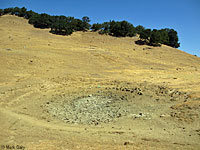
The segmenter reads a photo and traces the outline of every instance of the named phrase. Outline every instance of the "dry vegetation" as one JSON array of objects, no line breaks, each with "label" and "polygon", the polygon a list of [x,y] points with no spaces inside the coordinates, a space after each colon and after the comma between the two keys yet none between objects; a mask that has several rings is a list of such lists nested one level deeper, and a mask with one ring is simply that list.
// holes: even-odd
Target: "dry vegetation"
[{"label": "dry vegetation", "polygon": [[[0,145],[23,145],[29,150],[44,149],[46,150],[87,149],[121,149],[178,149],[183,150],[194,149],[198,150],[200,147],[200,80],[200,58],[194,56],[173,48],[163,45],[160,47],[140,46],[133,43],[139,38],[117,38],[96,33],[90,32],[78,32],[74,33],[70,36],[61,36],[50,34],[48,30],[37,29],[28,24],[26,20],[13,16],[5,15],[0,18],[0,114]],[[98,108],[101,113],[98,114]]]}]

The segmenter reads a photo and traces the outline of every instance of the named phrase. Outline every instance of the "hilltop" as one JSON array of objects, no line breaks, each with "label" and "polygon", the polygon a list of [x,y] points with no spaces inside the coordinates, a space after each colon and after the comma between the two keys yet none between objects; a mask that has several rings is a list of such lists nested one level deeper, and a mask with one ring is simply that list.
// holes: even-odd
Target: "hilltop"
[{"label": "hilltop", "polygon": [[[200,147],[199,142],[200,129],[199,125],[200,105],[200,58],[174,48],[164,45],[160,47],[154,47],[146,45],[138,45],[134,43],[140,38],[136,37],[116,37],[105,35],[101,35],[96,32],[74,32],[68,36],[62,36],[49,33],[49,29],[38,29],[29,24],[27,20],[19,17],[8,15],[0,16],[0,32],[1,36],[0,43],[0,121],[1,126],[0,129],[5,131],[0,135],[0,144],[19,144],[23,145],[29,149],[38,149],[39,146],[43,149],[114,149],[156,149],[197,149]],[[87,115],[84,111],[83,108],[92,112]]]},{"label": "hilltop", "polygon": [[50,33],[58,35],[62,35],[65,36],[70,35],[74,32],[79,31],[89,31],[87,30],[99,32],[97,33],[102,34],[104,34],[116,37],[132,37],[137,35],[135,34],[139,35],[140,39],[135,42],[140,45],[143,44],[154,46],[161,46],[161,44],[164,44],[174,48],[176,48],[180,47],[180,45],[177,31],[173,29],[166,28],[158,30],[159,29],[147,29],[139,24],[136,28],[133,24],[132,24],[125,20],[121,21],[110,20],[109,22],[98,23],[90,24],[91,19],[87,16],[82,17],[82,20],[69,16],[67,17],[63,15],[58,16],[54,16],[44,13],[40,14],[31,10],[27,11],[28,10],[24,7],[21,8],[17,7],[11,8],[13,7],[10,8],[0,9],[0,16],[5,15],[9,15],[7,14],[18,16],[27,19],[29,24],[33,25],[35,28],[46,29],[50,28]]}]

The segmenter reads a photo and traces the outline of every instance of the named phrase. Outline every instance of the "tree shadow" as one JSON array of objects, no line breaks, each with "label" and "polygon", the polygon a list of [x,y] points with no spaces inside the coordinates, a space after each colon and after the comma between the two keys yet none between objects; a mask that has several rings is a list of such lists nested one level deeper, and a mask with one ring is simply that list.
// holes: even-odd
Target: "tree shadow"
[{"label": "tree shadow", "polygon": [[156,47],[160,47],[162,45],[158,43],[150,43],[146,41],[142,40],[138,40],[134,42],[136,43],[134,44],[141,45],[146,45]]},{"label": "tree shadow", "polygon": [[147,45],[149,44],[145,41],[141,40],[137,40],[136,42],[135,40],[135,44],[140,45]]}]

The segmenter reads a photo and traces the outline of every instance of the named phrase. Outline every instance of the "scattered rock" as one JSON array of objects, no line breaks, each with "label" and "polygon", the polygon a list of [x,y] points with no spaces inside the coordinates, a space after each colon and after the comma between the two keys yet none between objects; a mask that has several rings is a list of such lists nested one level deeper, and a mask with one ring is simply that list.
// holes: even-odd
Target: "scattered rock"
[{"label": "scattered rock", "polygon": [[143,114],[145,113],[140,113],[138,114],[131,114],[132,118],[134,119],[141,118],[145,120],[151,119],[151,115],[148,113]]},{"label": "scattered rock", "polygon": [[158,139],[150,138],[143,138],[140,140],[147,141],[160,142]]},{"label": "scattered rock", "polygon": [[[170,99],[178,100],[182,99],[183,102],[187,97],[185,93],[182,93],[175,89],[171,89],[163,86],[154,86],[148,87],[144,85],[133,87],[129,85],[123,86],[117,83],[117,86],[109,86],[106,88],[97,89],[99,86],[95,86],[96,93],[91,93],[91,89],[88,88],[88,92],[85,96],[80,96],[80,95],[75,98],[70,98],[66,95],[59,95],[56,97],[60,100],[52,102],[50,99],[45,105],[49,113],[53,116],[67,123],[97,125],[100,123],[107,123],[128,115],[132,119],[140,119],[147,120],[152,119],[153,113],[149,110],[145,113],[142,109],[135,107],[135,100],[145,98],[147,97],[155,103],[161,103],[164,101],[170,101]],[[171,117],[179,117],[179,114],[171,113]],[[165,114],[160,114],[160,118],[167,117],[170,115]],[[194,113],[190,113],[194,116],[190,116],[190,118],[196,117]],[[189,106],[187,110],[191,110]],[[150,110],[151,108],[155,106],[151,106]],[[186,113],[181,113],[184,115]],[[152,95],[152,97],[149,96]]]},{"label": "scattered rock", "polygon": [[182,68],[178,68],[180,67],[176,68],[177,72],[179,70],[185,70]]},{"label": "scattered rock", "polygon": [[148,50],[153,48],[150,47],[147,47],[143,48],[143,50]]},{"label": "scattered rock", "polygon": [[160,117],[162,118],[166,117],[170,117],[170,115],[166,114],[161,114]]},{"label": "scattered rock", "polygon": [[101,122],[109,122],[116,118],[118,118],[126,115],[127,113],[126,108],[122,108],[115,100],[105,97],[99,96],[94,96],[91,94],[87,97],[79,98],[71,102],[67,102],[59,106],[50,106],[49,111],[49,112],[57,117],[67,123],[73,123],[84,124],[97,125]]},{"label": "scattered rock", "polygon": [[124,132],[122,131],[111,131],[113,132],[109,132],[107,133],[114,134],[124,134]]},{"label": "scattered rock", "polygon": [[134,143],[129,141],[125,142],[124,141],[124,145],[134,145]]}]

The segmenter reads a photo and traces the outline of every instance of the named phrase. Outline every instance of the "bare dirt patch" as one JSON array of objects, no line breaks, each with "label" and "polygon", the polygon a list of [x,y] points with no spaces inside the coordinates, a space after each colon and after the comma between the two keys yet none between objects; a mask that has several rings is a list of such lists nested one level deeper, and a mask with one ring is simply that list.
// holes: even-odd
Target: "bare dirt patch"
[{"label": "bare dirt patch", "polygon": [[[160,117],[166,116],[164,110],[166,109],[162,109],[158,108],[166,106],[168,108],[176,101],[180,101],[185,102],[189,99],[187,93],[182,93],[175,89],[171,89],[166,87],[160,86],[148,86],[144,84],[136,87],[128,87],[127,84],[114,87],[107,87],[103,89],[97,89],[97,91],[87,95],[88,96],[76,96],[70,99],[70,98],[66,96],[64,97],[58,96],[48,102],[44,106],[48,113],[52,116],[67,123],[97,125],[101,123],[106,123],[115,121],[122,117],[128,117],[132,119],[137,119],[141,118],[145,120],[151,119],[154,117],[159,117],[154,115],[156,113],[160,113]],[[138,103],[142,103],[144,104],[139,106]],[[164,105],[160,104],[167,103]],[[154,103],[152,106],[152,102]]]},{"label": "bare dirt patch", "polygon": [[96,125],[100,123],[101,122],[105,122],[103,123],[109,122],[116,118],[118,118],[127,114],[128,113],[126,108],[120,106],[121,103],[115,99],[111,99],[106,97],[98,96],[87,96],[89,97],[84,97],[76,99],[71,102],[64,102],[59,106],[52,105],[48,108],[49,112],[50,113],[54,116],[62,120],[67,123],[89,124],[93,124]]}]

